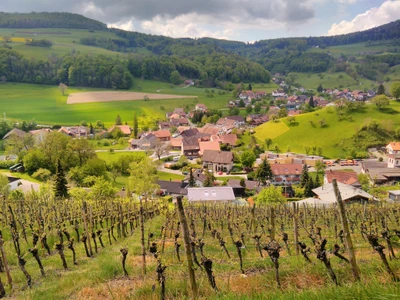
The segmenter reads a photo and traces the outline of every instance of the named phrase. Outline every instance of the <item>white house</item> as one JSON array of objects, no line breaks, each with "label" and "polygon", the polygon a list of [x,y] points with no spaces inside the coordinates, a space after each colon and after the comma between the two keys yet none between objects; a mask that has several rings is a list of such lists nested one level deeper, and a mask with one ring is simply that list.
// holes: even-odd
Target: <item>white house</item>
[{"label": "white house", "polygon": [[285,97],[288,95],[283,91],[285,90],[281,90],[279,89],[277,90],[272,92],[272,96],[275,97]]},{"label": "white house", "polygon": [[188,188],[188,201],[197,203],[201,202],[206,203],[231,203],[235,201],[235,196],[232,187],[223,186],[225,187],[212,187],[192,188]]},{"label": "white house", "polygon": [[388,157],[388,163],[387,167],[390,168],[399,168],[400,166],[400,154],[389,154]]},{"label": "white house", "polygon": [[385,147],[387,151],[388,154],[400,154],[400,142],[392,142],[390,143]]}]

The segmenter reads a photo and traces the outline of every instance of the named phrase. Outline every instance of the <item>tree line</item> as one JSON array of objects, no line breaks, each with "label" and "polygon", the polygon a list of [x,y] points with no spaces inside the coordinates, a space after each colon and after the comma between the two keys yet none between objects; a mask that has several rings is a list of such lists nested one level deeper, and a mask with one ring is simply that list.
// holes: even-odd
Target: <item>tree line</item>
[{"label": "tree line", "polygon": [[20,13],[10,13],[0,12],[0,28],[69,28],[80,29],[103,30],[107,30],[106,24],[92,19],[87,18],[81,15],[77,14],[62,12],[42,12]]}]

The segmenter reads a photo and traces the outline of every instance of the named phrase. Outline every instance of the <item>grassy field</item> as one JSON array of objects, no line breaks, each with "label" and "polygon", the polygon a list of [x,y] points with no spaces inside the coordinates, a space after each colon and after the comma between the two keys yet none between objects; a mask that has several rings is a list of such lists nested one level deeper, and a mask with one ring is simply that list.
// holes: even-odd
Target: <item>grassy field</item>
[{"label": "grassy field", "polygon": [[313,73],[307,73],[291,72],[297,78],[295,81],[300,84],[304,87],[308,89],[313,89],[315,92],[320,83],[324,88],[337,89],[341,89],[348,88],[352,90],[358,90],[371,89],[377,85],[372,81],[364,78],[360,78],[359,81],[355,80],[345,73],[344,72],[332,73],[325,72],[317,74]]},{"label": "grassy field", "polygon": [[[256,128],[255,137],[262,142],[267,138],[272,138],[274,146],[275,142],[283,152],[289,149],[294,152],[305,153],[305,147],[321,147],[323,156],[331,158],[345,157],[347,155],[340,146],[345,140],[351,138],[355,133],[357,128],[369,118],[380,120],[389,120],[395,128],[400,125],[400,103],[392,101],[389,109],[379,111],[373,105],[368,105],[364,112],[357,112],[352,114],[352,121],[345,119],[339,122],[337,114],[334,109],[325,109],[296,116],[296,124],[290,125],[284,117],[278,123],[268,122]],[[277,127],[280,128],[279,123],[283,123],[288,126],[289,130],[277,135]],[[327,126],[322,128],[317,124],[321,119],[325,119]],[[310,122],[314,122],[315,126],[314,128]]]},{"label": "grassy field", "polygon": [[[10,37],[19,41],[17,42],[8,43],[13,49],[21,53],[28,58],[45,59],[52,55],[64,55],[69,53],[78,51],[82,53],[93,54],[100,54],[110,56],[126,56],[126,54],[112,51],[106,49],[84,45],[80,44],[80,39],[90,37],[103,38],[122,39],[113,33],[100,31],[90,32],[88,30],[80,29],[68,29],[46,28],[24,29],[19,28],[15,29],[0,28],[0,37]],[[21,43],[20,40],[31,39],[45,39],[50,40],[54,45],[50,48],[28,46],[24,43]],[[147,52],[147,50],[142,48],[137,48],[135,52],[142,53]],[[34,33],[39,33],[36,35],[32,34]]]},{"label": "grassy field", "polygon": [[336,46],[326,47],[325,49],[317,48],[312,48],[309,50],[310,52],[327,53],[329,52],[333,56],[337,58],[342,54],[348,56],[364,56],[360,53],[373,52],[387,52],[387,50],[394,50],[397,46],[392,45],[390,41],[389,42],[383,41],[378,42],[380,43],[375,43],[369,46],[366,45],[366,43],[357,43],[353,44]]},{"label": "grassy field", "polygon": [[112,152],[106,151],[108,152],[96,152],[96,153],[98,157],[99,158],[109,163],[116,161],[121,157],[130,156],[138,157],[142,157],[146,156],[146,153],[143,151],[139,151],[119,152]]},{"label": "grassy field", "polygon": [[[108,126],[113,124],[117,115],[120,115],[122,122],[127,122],[132,125],[134,113],[137,113],[139,124],[144,125],[152,122],[158,119],[164,119],[166,112],[171,111],[175,108],[188,106],[192,109],[198,103],[203,103],[208,107],[212,109],[217,109],[225,107],[228,101],[233,96],[229,93],[222,95],[218,94],[218,90],[214,90],[213,97],[207,97],[206,89],[202,89],[193,87],[185,88],[173,86],[167,83],[135,79],[134,87],[130,90],[135,91],[154,93],[160,90],[161,93],[181,95],[191,95],[198,96],[198,99],[173,99],[142,101],[138,100],[134,101],[123,101],[96,103],[90,103],[71,105],[66,104],[68,95],[63,96],[56,86],[52,86],[25,84],[15,84],[9,83],[0,85],[0,114],[6,114],[7,118],[18,120],[30,120],[34,119],[40,124],[77,125],[83,120],[94,123],[97,120],[101,120]],[[101,89],[70,87],[67,93],[74,93],[88,91],[101,91]]]}]

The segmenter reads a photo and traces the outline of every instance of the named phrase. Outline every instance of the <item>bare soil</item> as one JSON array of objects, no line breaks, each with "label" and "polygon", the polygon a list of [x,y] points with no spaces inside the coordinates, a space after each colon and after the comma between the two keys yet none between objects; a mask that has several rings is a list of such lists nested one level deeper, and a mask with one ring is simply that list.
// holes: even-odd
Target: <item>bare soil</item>
[{"label": "bare soil", "polygon": [[178,99],[189,98],[197,98],[197,96],[178,95],[162,94],[155,94],[147,93],[131,92],[109,91],[102,92],[88,92],[74,93],[69,95],[67,100],[67,104],[91,103],[102,102],[125,101],[140,100],[144,100],[147,95],[148,100]]}]

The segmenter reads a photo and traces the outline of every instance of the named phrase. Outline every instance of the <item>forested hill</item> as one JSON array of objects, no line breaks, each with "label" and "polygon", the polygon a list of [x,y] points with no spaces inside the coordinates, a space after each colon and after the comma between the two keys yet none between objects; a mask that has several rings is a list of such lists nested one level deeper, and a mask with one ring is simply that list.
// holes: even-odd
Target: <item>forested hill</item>
[{"label": "forested hill", "polygon": [[87,18],[81,15],[70,13],[48,12],[16,13],[10,13],[0,12],[0,28],[71,28],[78,29],[101,30],[107,30],[106,24],[92,19]]}]

